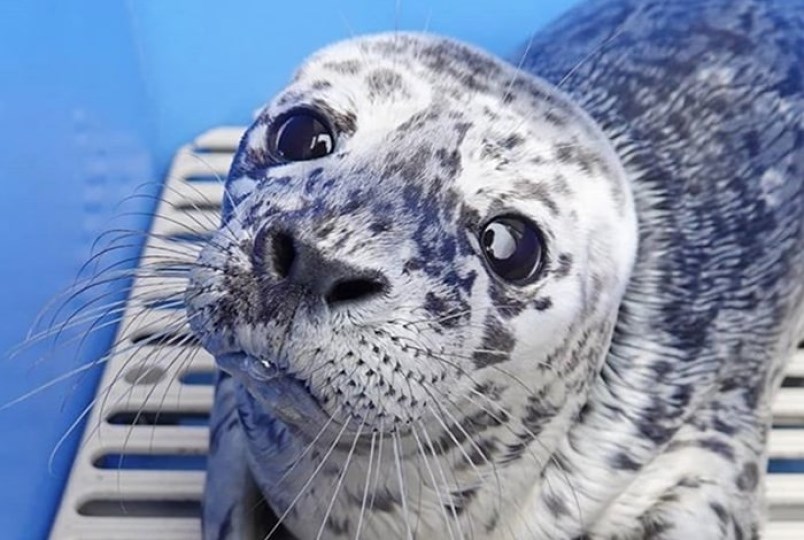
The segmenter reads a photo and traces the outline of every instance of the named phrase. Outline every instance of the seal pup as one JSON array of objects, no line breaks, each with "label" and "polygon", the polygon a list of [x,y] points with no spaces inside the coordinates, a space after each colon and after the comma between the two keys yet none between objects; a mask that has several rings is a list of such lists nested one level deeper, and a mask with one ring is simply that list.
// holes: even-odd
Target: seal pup
[{"label": "seal pup", "polygon": [[[279,523],[295,538],[758,538],[763,522],[762,490],[771,399],[802,330],[804,270],[804,2],[774,0],[601,0],[586,2],[531,39],[512,65],[462,43],[429,35],[398,33],[354,39],[328,47],[308,60],[244,135],[229,176],[223,223],[194,266],[186,296],[191,330],[222,368],[216,389],[204,516],[205,539],[271,537]],[[254,501],[262,497],[279,520],[265,526],[254,519]]]}]

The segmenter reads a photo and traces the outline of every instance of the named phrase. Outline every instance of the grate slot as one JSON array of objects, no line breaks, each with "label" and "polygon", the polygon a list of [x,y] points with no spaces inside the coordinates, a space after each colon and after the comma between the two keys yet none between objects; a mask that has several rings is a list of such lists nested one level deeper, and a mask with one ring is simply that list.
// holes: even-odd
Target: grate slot
[{"label": "grate slot", "polygon": [[104,470],[146,470],[167,471],[176,470],[180,471],[187,470],[204,471],[206,466],[206,456],[202,455],[155,453],[108,453],[100,456],[94,460],[93,464],[96,468]]},{"label": "grate slot", "polygon": [[160,411],[122,411],[109,415],[107,419],[108,423],[114,425],[141,426],[209,426],[209,416],[208,412],[182,412]]},{"label": "grate slot", "polygon": [[215,372],[211,370],[209,371],[186,371],[179,379],[182,384],[207,386],[215,384]]},{"label": "grate slot", "polygon": [[92,499],[80,505],[77,510],[79,515],[86,516],[118,517],[133,518],[143,517],[174,518],[200,518],[200,502],[196,500],[178,501],[153,499],[137,500],[103,499]]}]

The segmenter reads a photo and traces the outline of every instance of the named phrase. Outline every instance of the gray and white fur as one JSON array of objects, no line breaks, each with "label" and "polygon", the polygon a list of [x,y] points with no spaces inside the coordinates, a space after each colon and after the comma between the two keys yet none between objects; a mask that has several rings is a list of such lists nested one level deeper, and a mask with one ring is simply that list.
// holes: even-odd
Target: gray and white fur
[{"label": "gray and white fur", "polygon": [[[565,539],[743,539],[760,537],[763,519],[763,485],[771,401],[804,324],[804,4],[799,0],[591,0],[534,36],[510,64],[467,45],[439,37],[399,32],[350,40],[319,51],[301,67],[287,88],[265,107],[243,138],[228,180],[224,224],[200,255],[186,296],[192,330],[224,370],[218,381],[204,513],[204,538],[264,538],[253,516],[254,502],[262,495],[288,532],[299,539],[412,538]],[[536,282],[515,286],[497,278],[485,263],[477,237],[488,220],[510,213],[525,216],[539,227],[544,241],[544,265]],[[338,136],[332,154],[311,161],[283,163],[271,156],[267,133],[288,110],[304,106],[328,118]],[[334,295],[339,283],[374,283],[371,294]],[[285,261],[292,245],[292,273],[277,270]]]}]

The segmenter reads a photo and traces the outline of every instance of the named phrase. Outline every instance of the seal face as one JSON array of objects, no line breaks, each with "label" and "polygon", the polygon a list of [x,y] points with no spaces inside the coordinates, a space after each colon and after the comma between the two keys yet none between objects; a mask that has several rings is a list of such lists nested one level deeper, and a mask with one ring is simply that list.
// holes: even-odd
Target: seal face
[{"label": "seal face", "polygon": [[[564,425],[576,411],[606,348],[635,251],[635,220],[628,185],[612,149],[588,117],[555,90],[472,48],[434,37],[396,33],[339,44],[313,57],[247,132],[233,166],[228,191],[232,197],[223,228],[203,251],[188,294],[192,327],[209,351],[273,413],[309,444],[326,424],[345,441],[371,446],[372,432],[411,447],[414,463],[427,438],[441,445],[434,452],[460,456],[469,423],[506,425],[487,445],[509,461],[547,424]],[[284,143],[299,160],[277,155],[277,137],[287,139],[288,121],[302,124],[298,141]],[[470,469],[452,490],[494,491]],[[333,126],[321,155],[307,156],[308,150],[325,124]],[[299,536],[314,535],[321,520],[289,525]],[[443,529],[442,510],[436,510],[433,533]],[[401,487],[392,482],[386,488],[398,502]],[[491,409],[489,391],[506,404]],[[361,489],[365,473],[355,475]],[[280,513],[283,501],[271,499]],[[310,395],[297,397],[299,387]]]},{"label": "seal face", "polygon": [[[802,85],[773,107],[763,131],[752,130],[760,145],[786,140],[760,182],[742,169],[765,161],[708,162],[720,152],[713,143],[684,162],[683,135],[702,141],[727,119],[723,109],[683,110],[729,68],[758,62],[750,51],[703,41],[682,66],[669,61],[686,50],[678,41],[655,63],[653,46],[667,30],[704,32],[668,3],[591,2],[536,39],[524,65],[552,81],[552,85],[469,46],[433,36],[399,33],[362,38],[334,45],[313,56],[246,132],[229,176],[222,227],[201,253],[186,294],[191,329],[224,370],[217,391],[204,537],[234,535],[244,473],[251,476],[279,519],[298,538],[416,537],[553,538],[626,535],[676,537],[684,527],[667,523],[687,510],[726,532],[709,536],[749,535],[758,520],[752,496],[743,517],[722,480],[738,469],[745,492],[757,492],[768,398],[801,328],[802,187],[793,174],[802,161]],[[802,7],[778,9],[744,1],[754,23],[788,36],[772,15],[802,26]],[[723,363],[730,353],[749,349],[754,323],[763,323],[762,353],[734,368]],[[644,96],[670,80],[681,89],[669,106]],[[714,26],[729,10],[689,1]],[[730,121],[739,134],[761,112],[758,104]],[[626,44],[601,46],[591,28],[609,28]],[[776,203],[739,207],[763,184]],[[762,292],[775,295],[752,316],[747,298]],[[764,233],[783,242],[779,250],[756,250]],[[644,69],[627,76],[614,70],[619,64]],[[634,491],[634,478],[644,478],[645,496]],[[712,170],[725,176],[706,184]],[[561,54],[561,33],[571,37]],[[690,463],[703,450],[702,467]],[[786,63],[768,69],[775,76]]]}]

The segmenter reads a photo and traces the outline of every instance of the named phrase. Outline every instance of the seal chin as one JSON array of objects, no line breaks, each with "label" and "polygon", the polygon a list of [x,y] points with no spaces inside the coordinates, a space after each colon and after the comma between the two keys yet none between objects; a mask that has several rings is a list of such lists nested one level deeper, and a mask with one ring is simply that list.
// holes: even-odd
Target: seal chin
[{"label": "seal chin", "polygon": [[[348,452],[354,440],[352,451],[367,452],[371,449],[372,434],[381,430],[351,416],[346,418],[328,413],[309,389],[309,383],[280,367],[272,366],[242,351],[215,355],[219,367],[241,383],[269,415],[280,421],[297,436],[308,443],[324,447],[333,445]],[[394,432],[399,441],[403,455],[414,455],[419,449],[409,430],[397,426],[383,431]]]},{"label": "seal chin", "polygon": [[280,368],[268,365],[247,353],[238,351],[220,355],[215,358],[219,366],[242,383],[255,398],[266,407],[267,411],[294,430],[312,438],[318,435],[323,426],[335,423],[312,394],[304,381]]}]

